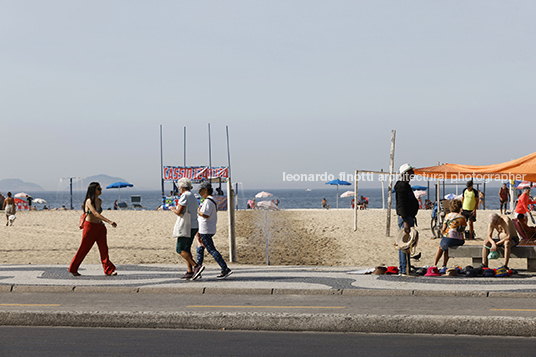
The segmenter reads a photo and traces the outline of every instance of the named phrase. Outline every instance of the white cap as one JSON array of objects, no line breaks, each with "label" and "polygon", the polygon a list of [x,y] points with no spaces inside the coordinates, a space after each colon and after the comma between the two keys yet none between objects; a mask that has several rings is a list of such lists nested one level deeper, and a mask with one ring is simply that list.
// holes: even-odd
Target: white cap
[{"label": "white cap", "polygon": [[406,163],[402,165],[401,165],[399,169],[399,174],[401,175],[410,170],[414,168],[413,167],[407,163]]}]

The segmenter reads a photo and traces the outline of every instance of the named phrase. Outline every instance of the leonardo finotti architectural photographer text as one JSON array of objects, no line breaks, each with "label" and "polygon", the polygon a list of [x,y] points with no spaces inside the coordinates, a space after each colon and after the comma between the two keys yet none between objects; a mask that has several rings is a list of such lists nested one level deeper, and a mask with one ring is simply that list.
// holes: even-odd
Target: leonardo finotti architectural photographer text
[{"label": "leonardo finotti architectural photographer text", "polygon": [[[294,174],[283,172],[283,182],[327,182],[337,179],[352,182],[355,180],[363,182],[371,182],[375,181],[375,176],[377,176],[376,182],[389,181],[389,173],[376,175],[369,172],[359,172],[357,175],[344,172],[340,172],[337,176],[326,172],[319,174]],[[463,173],[453,174],[443,173],[432,178],[416,175],[413,179],[413,181],[436,181],[451,180],[451,182],[456,182],[474,179],[478,181],[482,181],[487,183],[492,181],[503,182],[514,180],[523,181],[525,175],[517,174],[461,174]],[[393,174],[393,181],[398,180],[399,176],[398,174]]]}]

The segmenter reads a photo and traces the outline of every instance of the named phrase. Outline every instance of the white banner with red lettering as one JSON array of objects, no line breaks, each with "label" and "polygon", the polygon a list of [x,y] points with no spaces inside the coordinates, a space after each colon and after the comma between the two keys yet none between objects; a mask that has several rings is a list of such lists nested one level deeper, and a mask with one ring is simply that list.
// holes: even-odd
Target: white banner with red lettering
[{"label": "white banner with red lettering", "polygon": [[209,168],[205,166],[192,166],[188,167],[176,166],[164,166],[164,180],[169,182],[170,181],[176,181],[184,177],[188,178],[195,182],[199,182],[211,178],[217,178],[228,179],[228,167],[213,167]]}]

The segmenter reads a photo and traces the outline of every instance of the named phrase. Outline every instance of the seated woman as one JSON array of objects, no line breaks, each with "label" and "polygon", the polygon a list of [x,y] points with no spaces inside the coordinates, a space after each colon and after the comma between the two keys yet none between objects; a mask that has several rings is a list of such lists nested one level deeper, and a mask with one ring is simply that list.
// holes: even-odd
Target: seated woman
[{"label": "seated woman", "polygon": [[443,237],[440,243],[435,259],[434,265],[436,267],[441,257],[444,256],[443,261],[443,267],[446,267],[449,258],[448,251],[448,247],[460,246],[464,244],[464,232],[467,225],[465,217],[460,213],[462,208],[462,202],[458,200],[452,200],[450,203],[450,213],[446,215],[442,230]]},{"label": "seated woman", "polygon": [[527,225],[523,220],[513,219],[513,222],[517,232],[518,232],[522,239],[519,245],[536,245],[536,227],[532,227]]}]

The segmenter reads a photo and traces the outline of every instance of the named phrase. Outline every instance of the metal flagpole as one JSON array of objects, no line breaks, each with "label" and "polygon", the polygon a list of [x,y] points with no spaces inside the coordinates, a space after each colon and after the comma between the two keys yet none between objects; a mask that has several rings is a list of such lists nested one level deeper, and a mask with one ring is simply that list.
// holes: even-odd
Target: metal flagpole
[{"label": "metal flagpole", "polygon": [[[212,166],[211,163],[211,139],[210,126],[210,122],[208,125],[208,135],[209,153],[209,173]],[[209,178],[210,180],[210,177]]]},{"label": "metal flagpole", "polygon": [[228,180],[227,188],[228,206],[229,232],[229,260],[232,262],[236,262],[236,245],[235,222],[235,203],[236,197],[232,187],[231,176],[230,154],[229,133],[228,126],[226,126],[227,143],[228,159]]},{"label": "metal flagpole", "polygon": [[73,206],[72,187],[72,179],[74,178],[70,177],[70,202],[71,210],[75,209],[74,208]]},{"label": "metal flagpole", "polygon": [[160,125],[160,142],[161,162],[161,180],[162,200],[162,207],[164,206],[165,202],[164,183],[164,173],[163,154],[163,146],[162,129],[162,125]]},{"label": "metal flagpole", "polygon": [[227,125],[226,127],[227,144],[228,160],[228,177],[231,177],[231,166],[230,149],[229,134],[229,130]]}]

